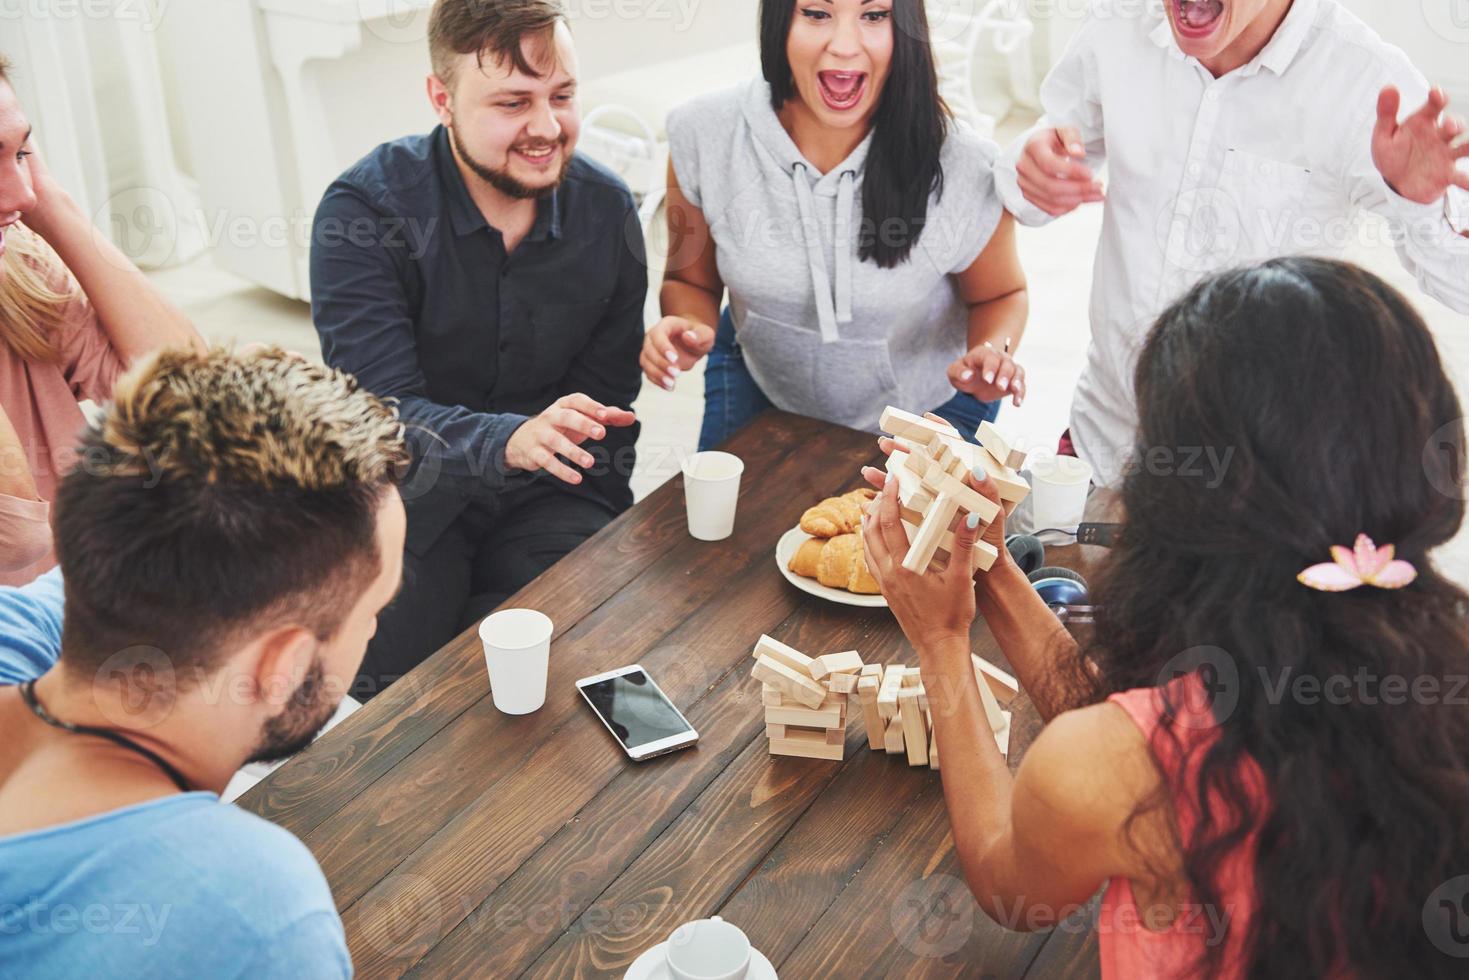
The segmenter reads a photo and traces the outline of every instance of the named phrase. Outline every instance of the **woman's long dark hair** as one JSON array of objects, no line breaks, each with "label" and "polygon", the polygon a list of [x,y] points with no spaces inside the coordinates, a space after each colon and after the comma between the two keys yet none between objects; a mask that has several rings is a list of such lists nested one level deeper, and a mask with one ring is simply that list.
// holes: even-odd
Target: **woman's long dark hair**
[{"label": "woman's long dark hair", "polygon": [[[874,262],[881,268],[893,268],[907,260],[926,223],[930,196],[943,194],[941,152],[951,124],[951,113],[941,98],[926,12],[922,0],[893,0],[891,11],[894,46],[890,70],[873,119],[873,136],[865,166],[862,195],[864,232],[859,245],[859,259]],[[763,75],[771,88],[773,106],[778,112],[788,99],[798,96],[786,49],[797,0],[760,0],[760,43]]]},{"label": "woman's long dark hair", "polygon": [[[1462,681],[1469,669],[1466,593],[1439,574],[1427,553],[1453,538],[1464,516],[1462,410],[1425,324],[1399,293],[1366,271],[1342,263],[1295,257],[1220,275],[1199,285],[1160,318],[1144,347],[1135,378],[1140,418],[1135,465],[1124,479],[1125,528],[1093,595],[1100,611],[1091,656],[1104,692],[1160,685],[1160,670],[1193,647],[1218,647],[1226,662],[1212,705],[1219,738],[1204,752],[1196,783],[1175,773],[1166,795],[1199,801],[1202,818],[1182,845],[1187,880],[1204,907],[1223,908],[1218,871],[1255,821],[1261,829],[1254,873],[1257,903],[1241,975],[1252,977],[1363,976],[1464,976],[1465,962],[1442,955],[1445,936],[1465,943],[1463,888],[1448,896],[1458,910],[1431,901],[1436,889],[1469,872],[1469,718]],[[1329,560],[1330,545],[1351,545],[1361,531],[1417,566],[1419,578],[1400,592],[1368,587],[1331,595],[1300,585],[1295,576],[1308,565]],[[1267,782],[1269,808],[1261,814],[1241,785],[1241,762],[1257,763]],[[1182,468],[1196,447],[1211,447],[1228,465]],[[1301,677],[1349,679],[1323,689],[1279,687]],[[1216,975],[1225,963],[1222,943],[1204,953],[1203,974]],[[1178,748],[1183,734],[1166,713],[1159,736]],[[1207,805],[1213,791],[1225,805]]]}]

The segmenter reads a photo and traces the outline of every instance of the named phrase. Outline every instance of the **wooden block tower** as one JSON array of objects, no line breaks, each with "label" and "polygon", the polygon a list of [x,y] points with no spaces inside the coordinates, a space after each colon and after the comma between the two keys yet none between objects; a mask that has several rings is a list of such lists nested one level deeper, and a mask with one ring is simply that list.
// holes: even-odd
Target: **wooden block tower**
[{"label": "wooden block tower", "polygon": [[831,760],[843,759],[849,695],[855,694],[857,678],[865,666],[856,650],[812,658],[768,636],[762,635],[752,654],[756,662],[751,674],[762,683],[762,701],[771,754]]},{"label": "wooden block tower", "polygon": [[[891,407],[885,409],[878,425],[899,444],[886,463],[889,477],[896,481],[902,516],[911,545],[902,565],[910,571],[925,572],[934,561],[948,562],[956,531],[968,514],[978,514],[982,530],[995,520],[1003,508],[1007,515],[1031,492],[1029,486],[1015,469],[1024,459],[989,421],[981,424],[976,436],[983,445],[968,444],[950,423],[919,416]],[[963,479],[966,472],[982,466],[998,488],[1002,503],[998,505],[970,487]],[[972,552],[975,569],[987,571],[998,557],[996,548],[980,539]]]}]

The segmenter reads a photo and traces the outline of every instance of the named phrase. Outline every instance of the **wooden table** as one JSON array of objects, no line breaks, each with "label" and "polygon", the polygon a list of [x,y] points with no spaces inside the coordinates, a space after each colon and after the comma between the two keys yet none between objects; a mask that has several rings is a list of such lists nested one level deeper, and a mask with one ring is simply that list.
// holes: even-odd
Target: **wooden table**
[{"label": "wooden table", "polygon": [[[616,976],[684,921],[717,913],[742,927],[787,980],[868,976],[1091,976],[1097,973],[1094,936],[1086,923],[1040,935],[1007,932],[980,912],[961,881],[937,773],[869,749],[859,717],[851,718],[843,763],[770,757],[749,653],[762,631],[812,653],[857,648],[868,662],[917,661],[887,609],[858,609],[814,598],[786,583],[772,558],[776,541],[818,498],[860,485],[859,467],[880,456],[871,435],[772,411],[738,434],[726,447],[747,461],[735,533],[722,543],[702,543],[687,535],[681,479],[666,484],[511,599],[509,605],[541,609],[556,621],[546,704],[535,714],[513,718],[493,708],[480,643],[470,630],[243,797],[240,804],[296,833],[313,850],[331,884],[359,975],[514,977]],[[575,679],[634,662],[644,665],[702,734],[698,748],[639,764],[627,760],[573,688]],[[1040,725],[1022,694],[1010,741],[1013,768]],[[1082,569],[1091,562],[1075,546],[1056,550],[1050,560]],[[978,624],[975,651],[1007,667],[982,624]]]}]

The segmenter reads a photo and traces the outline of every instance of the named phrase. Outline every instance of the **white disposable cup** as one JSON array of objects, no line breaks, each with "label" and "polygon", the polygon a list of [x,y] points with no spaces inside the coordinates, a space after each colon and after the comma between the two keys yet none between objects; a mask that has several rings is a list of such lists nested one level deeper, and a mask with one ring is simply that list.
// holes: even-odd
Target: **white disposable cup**
[{"label": "white disposable cup", "polygon": [[707,451],[691,455],[682,465],[689,533],[698,540],[715,541],[729,537],[733,530],[741,477],[745,465],[738,457],[725,452]]},{"label": "white disposable cup", "polygon": [[1082,522],[1094,468],[1089,463],[1071,456],[1055,455],[1036,459],[1030,466],[1033,497],[1033,520],[1037,529],[1073,529]]},{"label": "white disposable cup", "polygon": [[484,649],[494,706],[502,712],[514,715],[528,714],[542,707],[546,697],[550,644],[555,625],[546,615],[532,609],[505,609],[493,613],[480,622],[479,633]]},{"label": "white disposable cup", "polygon": [[745,933],[734,925],[715,916],[686,923],[674,931],[665,948],[669,973],[678,980],[741,980],[746,976],[751,958],[751,945]]}]

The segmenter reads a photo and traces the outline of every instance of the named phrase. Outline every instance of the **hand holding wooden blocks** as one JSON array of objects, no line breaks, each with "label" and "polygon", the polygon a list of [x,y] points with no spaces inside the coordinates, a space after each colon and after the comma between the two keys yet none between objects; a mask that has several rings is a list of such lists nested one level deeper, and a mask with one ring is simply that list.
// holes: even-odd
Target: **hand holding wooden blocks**
[{"label": "hand holding wooden blocks", "polygon": [[[902,517],[910,537],[910,546],[903,562],[904,568],[917,573],[926,572],[935,561],[947,562],[953,549],[955,533],[969,514],[978,515],[981,531],[998,517],[1002,505],[1007,515],[1031,490],[1013,467],[1024,459],[989,421],[981,424],[977,433],[981,446],[966,443],[954,426],[888,406],[880,417],[880,428],[894,437],[900,447],[890,455],[886,468],[899,496]],[[965,473],[981,466],[998,487],[1002,504],[994,503],[965,483]],[[979,539],[973,548],[973,569],[987,571],[998,557],[997,548]]]}]

